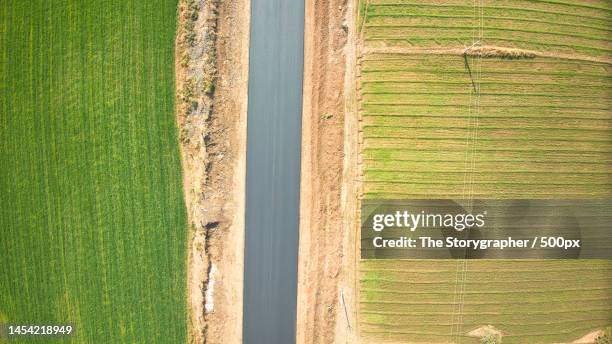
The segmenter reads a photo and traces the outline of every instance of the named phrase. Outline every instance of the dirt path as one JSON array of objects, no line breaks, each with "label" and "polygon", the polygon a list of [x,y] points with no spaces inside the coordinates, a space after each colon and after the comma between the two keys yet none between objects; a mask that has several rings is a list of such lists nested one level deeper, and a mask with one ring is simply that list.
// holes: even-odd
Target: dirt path
[{"label": "dirt path", "polygon": [[181,0],[179,6],[179,21],[176,46],[177,118],[180,133],[185,199],[191,226],[188,247],[188,278],[187,295],[190,311],[190,343],[241,343],[244,233],[244,198],[249,25],[249,0],[204,1],[200,0]]},{"label": "dirt path", "polygon": [[[496,46],[485,45],[469,51],[468,55],[475,56],[479,50],[497,50],[518,51],[528,55],[529,58],[541,57],[580,61],[586,61],[599,63],[612,64],[612,59],[605,57],[599,57],[580,54],[572,54],[544,51],[528,50]],[[409,47],[389,47],[384,44],[379,44],[379,46],[365,46],[362,51],[364,55],[369,54],[414,54],[453,55],[464,55],[465,47],[421,48]],[[483,57],[500,57],[499,53]]]},{"label": "dirt path", "polygon": [[342,210],[345,234],[343,238],[343,255],[342,259],[343,273],[339,285],[348,308],[346,313],[347,325],[337,323],[335,342],[339,344],[349,343],[360,344],[359,329],[359,278],[358,273],[360,245],[359,236],[360,224],[359,200],[361,196],[361,182],[362,176],[360,154],[359,122],[357,92],[357,79],[358,33],[355,28],[357,22],[358,0],[348,0],[346,21],[349,25],[348,43],[345,48],[346,64],[344,87],[345,101],[344,108],[345,112],[344,137],[343,186],[341,200],[343,206]]},{"label": "dirt path", "polygon": [[355,343],[351,334],[355,327],[354,266],[354,239],[356,231],[351,222],[354,216],[345,217],[345,213],[355,214],[351,205],[356,194],[352,189],[355,168],[351,166],[356,147],[346,147],[347,143],[352,144],[357,132],[352,119],[347,120],[347,116],[354,116],[351,112],[350,97],[345,86],[350,83],[349,91],[354,88],[354,82],[349,80],[354,62],[354,49],[349,40],[353,24],[353,5],[347,0],[318,0],[306,2],[304,98],[303,123],[301,204],[297,332],[297,343]]}]

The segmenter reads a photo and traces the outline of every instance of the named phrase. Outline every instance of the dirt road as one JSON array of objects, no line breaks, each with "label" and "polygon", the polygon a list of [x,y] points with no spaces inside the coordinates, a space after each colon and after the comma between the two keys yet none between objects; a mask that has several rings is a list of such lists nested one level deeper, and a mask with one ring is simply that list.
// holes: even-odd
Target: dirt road
[{"label": "dirt road", "polygon": [[301,204],[297,343],[356,343],[356,314],[357,306],[355,294],[355,236],[357,232],[355,225],[357,131],[356,116],[353,106],[355,53],[354,48],[354,2],[350,0],[307,0],[305,36],[305,61]]}]

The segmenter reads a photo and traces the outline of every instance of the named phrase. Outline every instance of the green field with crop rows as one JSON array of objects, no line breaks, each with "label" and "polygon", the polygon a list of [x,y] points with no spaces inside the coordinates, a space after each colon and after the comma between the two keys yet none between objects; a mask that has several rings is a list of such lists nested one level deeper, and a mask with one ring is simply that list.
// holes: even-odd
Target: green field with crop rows
[{"label": "green field with crop rows", "polygon": [[[364,199],[610,199],[612,195],[612,139],[610,42],[612,1],[535,0],[419,1],[395,0],[362,0],[359,7],[360,51],[358,58],[358,84],[363,192]],[[503,333],[503,343],[567,343],[612,324],[612,265],[611,261],[411,260],[362,260],[360,271],[360,331],[365,343],[477,343],[478,339],[466,336],[470,331],[491,324]]]},{"label": "green field with crop rows", "polygon": [[187,223],[183,201],[179,152],[174,107],[174,46],[177,6],[176,0],[148,1],[21,1],[7,0],[0,3],[0,200],[0,323],[72,323],[76,329],[72,343],[185,343],[187,333],[186,286],[185,275]]}]

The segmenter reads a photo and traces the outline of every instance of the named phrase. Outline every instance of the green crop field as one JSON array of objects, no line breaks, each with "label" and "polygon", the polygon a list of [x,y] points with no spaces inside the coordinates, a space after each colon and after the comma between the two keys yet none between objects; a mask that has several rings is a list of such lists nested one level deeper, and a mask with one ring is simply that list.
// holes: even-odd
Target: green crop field
[{"label": "green crop field", "polygon": [[174,109],[174,46],[177,6],[176,0],[134,1],[5,0],[0,3],[0,269],[0,323],[72,323],[76,329],[72,343],[185,343],[187,334],[186,286],[185,273],[187,224],[183,201],[180,164]]},{"label": "green crop field", "polygon": [[[391,0],[361,0],[359,8],[360,47],[358,93],[362,137],[361,150],[364,199],[463,199],[482,198],[505,199],[610,199],[612,195],[612,116],[610,110],[612,67],[610,63],[612,1],[535,0],[419,1]],[[362,260],[361,267],[360,333],[366,342],[421,343],[478,343],[466,334],[484,325],[493,325],[503,333],[503,343],[565,343],[612,324],[612,263],[608,261],[528,261]],[[503,55],[486,57],[475,53],[461,54],[471,45],[528,50],[536,54],[513,59]]]}]

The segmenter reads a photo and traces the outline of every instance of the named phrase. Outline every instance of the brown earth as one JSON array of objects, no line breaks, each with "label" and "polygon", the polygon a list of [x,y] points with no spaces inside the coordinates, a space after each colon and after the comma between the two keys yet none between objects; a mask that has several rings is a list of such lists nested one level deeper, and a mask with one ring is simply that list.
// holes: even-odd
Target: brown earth
[{"label": "brown earth", "polygon": [[477,328],[467,333],[467,336],[479,338],[483,338],[488,335],[491,335],[501,340],[503,337],[503,333],[494,327],[490,325],[486,325]]},{"label": "brown earth", "polygon": [[304,81],[304,98],[302,140],[302,165],[297,327],[297,343],[356,343],[357,310],[355,269],[356,203],[356,183],[357,129],[354,96],[354,16],[355,6],[353,0],[316,0],[306,2]]},{"label": "brown earth", "polygon": [[604,334],[604,330],[598,330],[591,332],[580,338],[570,343],[573,344],[591,344],[596,343],[597,338]]},{"label": "brown earth", "polygon": [[181,0],[179,4],[179,23],[177,31],[176,52],[177,118],[180,134],[185,198],[191,230],[188,246],[188,279],[187,294],[190,317],[190,343],[238,343],[242,341],[242,294],[244,238],[244,199],[247,91],[248,70],[249,0],[204,1],[200,0]]},{"label": "brown earth", "polygon": [[[467,50],[467,55],[472,56],[479,56],[487,58],[506,58],[511,57],[506,55],[518,54],[515,58],[523,57],[532,58],[539,57],[554,58],[566,60],[586,61],[602,63],[612,64],[612,60],[607,57],[600,57],[574,53],[570,54],[557,52],[528,50],[497,46],[485,45]],[[408,47],[390,47],[383,43],[361,47],[361,52],[363,55],[370,54],[389,54],[393,53],[402,54],[410,54],[455,55],[463,55],[466,51],[466,47],[452,47],[430,48]]]}]

